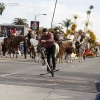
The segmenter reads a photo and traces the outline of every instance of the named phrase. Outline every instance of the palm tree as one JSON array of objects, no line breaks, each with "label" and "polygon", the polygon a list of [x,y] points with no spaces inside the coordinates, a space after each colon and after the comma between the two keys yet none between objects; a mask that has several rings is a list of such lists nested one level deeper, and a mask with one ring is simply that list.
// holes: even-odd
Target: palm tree
[{"label": "palm tree", "polygon": [[62,25],[67,28],[68,31],[69,26],[74,23],[70,21],[72,20],[68,19],[67,19],[62,21],[64,23]]},{"label": "palm tree", "polygon": [[89,25],[93,27],[93,26],[91,22],[85,22],[85,27],[86,33],[88,28]]},{"label": "palm tree", "polygon": [[88,8],[91,9],[87,11],[87,15],[88,15],[87,21],[89,22],[89,18],[90,18],[91,11],[94,7],[92,5]]},{"label": "palm tree", "polygon": [[2,15],[2,14],[5,9],[5,7],[3,3],[0,3],[0,15]]},{"label": "palm tree", "polygon": [[56,26],[52,29],[61,31],[63,29],[62,26]]},{"label": "palm tree", "polygon": [[28,26],[27,21],[28,23],[27,19],[18,18],[14,18],[13,23],[11,24],[18,25],[23,25]]},{"label": "palm tree", "polygon": [[78,14],[74,14],[73,13],[72,18],[74,18],[75,22],[76,25],[76,20],[78,19],[79,15]]},{"label": "palm tree", "polygon": [[[86,21],[87,25],[89,22],[91,11],[94,7],[92,5],[88,8],[90,9],[85,13],[87,13],[87,17]],[[88,24],[86,27],[86,23],[85,25],[85,29],[84,27],[86,33],[88,26]]]}]

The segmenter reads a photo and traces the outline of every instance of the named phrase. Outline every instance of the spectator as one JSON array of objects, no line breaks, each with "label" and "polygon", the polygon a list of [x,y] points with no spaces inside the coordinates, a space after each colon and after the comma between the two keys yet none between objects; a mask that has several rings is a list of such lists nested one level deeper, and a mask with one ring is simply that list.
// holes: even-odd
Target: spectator
[{"label": "spectator", "polygon": [[100,100],[100,82],[96,81],[95,83],[96,87],[98,93],[96,95],[95,100]]}]

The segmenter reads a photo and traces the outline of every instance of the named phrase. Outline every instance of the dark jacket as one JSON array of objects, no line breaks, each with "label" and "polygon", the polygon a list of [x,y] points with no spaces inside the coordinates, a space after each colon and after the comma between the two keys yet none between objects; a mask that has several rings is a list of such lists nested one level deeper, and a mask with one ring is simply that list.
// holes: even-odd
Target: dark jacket
[{"label": "dark jacket", "polygon": [[10,35],[10,30],[8,30],[7,33],[7,37],[10,37],[11,33]]},{"label": "dark jacket", "polygon": [[34,38],[33,37],[33,35],[30,31],[28,34],[28,39]]}]

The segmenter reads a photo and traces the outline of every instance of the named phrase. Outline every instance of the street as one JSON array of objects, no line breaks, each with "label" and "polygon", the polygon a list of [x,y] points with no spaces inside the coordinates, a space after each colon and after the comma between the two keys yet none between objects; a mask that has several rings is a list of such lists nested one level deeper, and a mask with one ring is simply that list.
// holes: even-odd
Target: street
[{"label": "street", "polygon": [[94,81],[99,80],[100,80],[99,72],[100,70],[100,65],[99,67],[100,61],[100,57],[88,58],[85,59],[87,60],[82,63],[79,62],[78,59],[74,60],[74,62],[70,63],[57,63],[57,68],[60,70],[57,72],[55,72],[55,76],[53,77],[49,74],[41,76],[40,74],[46,73],[46,66],[42,66],[42,63],[40,62],[34,62],[34,59],[29,58],[27,59],[22,58],[24,57],[20,57],[17,59],[12,59],[4,57],[1,57],[0,60],[0,90],[1,88],[0,95],[0,100],[94,100],[95,96],[97,92],[95,86]]}]

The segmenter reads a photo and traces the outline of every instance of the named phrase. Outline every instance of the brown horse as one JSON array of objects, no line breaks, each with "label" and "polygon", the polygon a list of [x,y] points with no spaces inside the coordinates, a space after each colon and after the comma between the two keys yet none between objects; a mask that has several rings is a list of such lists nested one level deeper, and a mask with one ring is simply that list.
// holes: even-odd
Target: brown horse
[{"label": "brown horse", "polygon": [[[9,38],[5,38],[4,41],[3,46],[4,44],[4,48],[8,50],[10,54],[10,58],[11,56],[12,53],[13,55],[12,59],[14,56],[14,51],[16,54],[16,58],[18,58],[18,51],[20,46],[20,42],[24,42],[26,40],[26,36],[21,36],[17,37],[12,38],[14,39]],[[3,52],[4,52],[4,51],[3,50]]]},{"label": "brown horse", "polygon": [[69,61],[71,63],[72,62],[72,58],[71,54],[74,53],[76,53],[74,46],[73,48],[72,45],[69,45],[66,49],[65,51],[66,55],[65,59],[67,60],[67,64]]},{"label": "brown horse", "polygon": [[74,50],[72,43],[72,41],[60,41],[59,43],[58,41],[59,49],[59,63],[63,63],[63,56],[66,51],[66,53],[67,55],[72,54],[72,53]]},{"label": "brown horse", "polygon": [[33,57],[35,60],[35,54],[36,56],[34,45],[33,46],[30,42],[30,40],[26,39],[24,42],[24,49],[25,47],[24,52],[25,60],[27,58],[26,55],[27,51],[30,51],[30,56],[33,60]]}]

